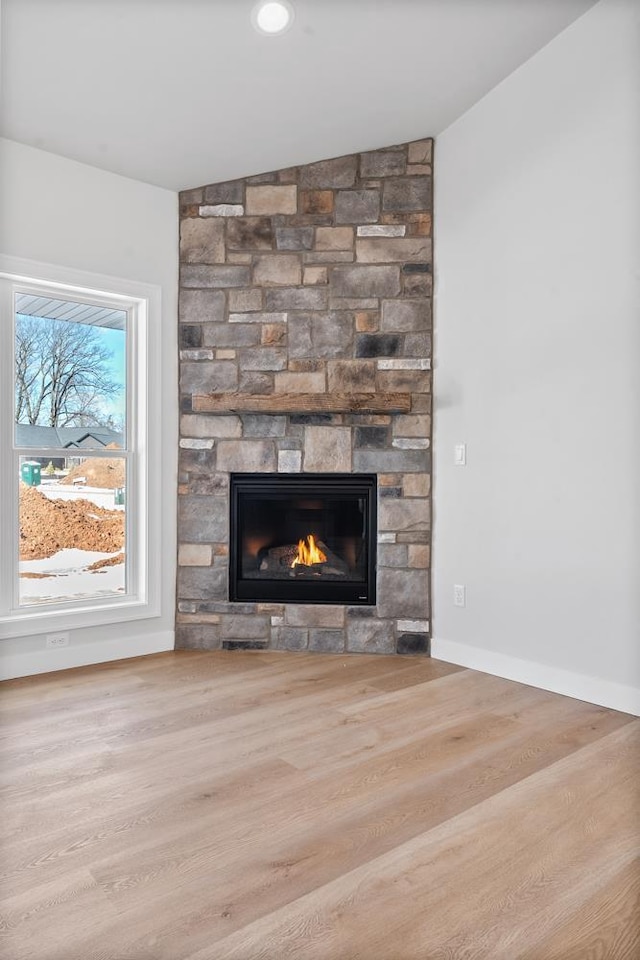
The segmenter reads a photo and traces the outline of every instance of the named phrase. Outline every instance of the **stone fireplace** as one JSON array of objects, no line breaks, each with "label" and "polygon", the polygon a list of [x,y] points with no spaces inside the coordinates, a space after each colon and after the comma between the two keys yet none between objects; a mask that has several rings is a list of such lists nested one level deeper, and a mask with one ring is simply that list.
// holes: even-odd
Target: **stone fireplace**
[{"label": "stone fireplace", "polygon": [[[177,647],[182,648],[264,648],[336,652],[429,653],[432,222],[432,140],[424,140],[182,192],[179,321],[181,426],[180,441]],[[262,506],[249,515],[258,534],[230,539],[243,479]],[[347,478],[370,477],[375,509],[362,518],[361,490],[350,503]],[[312,534],[326,559],[290,565],[289,552]],[[312,494],[305,485],[318,477],[328,478],[324,494]],[[331,489],[344,498],[336,519],[330,519]],[[278,534],[257,520],[271,509]],[[293,509],[282,510],[279,492],[288,487]],[[363,537],[371,533],[372,516],[377,543],[364,548]]]}]

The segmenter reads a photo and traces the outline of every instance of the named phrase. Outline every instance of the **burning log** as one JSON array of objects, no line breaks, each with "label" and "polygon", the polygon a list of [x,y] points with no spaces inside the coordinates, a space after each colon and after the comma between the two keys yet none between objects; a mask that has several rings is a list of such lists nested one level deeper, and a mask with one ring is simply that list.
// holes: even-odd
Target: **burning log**
[{"label": "burning log", "polygon": [[308,566],[324,564],[327,559],[326,555],[318,545],[313,534],[309,534],[305,540],[299,540],[297,550],[297,554],[291,565],[293,567],[300,566]]},{"label": "burning log", "polygon": [[293,562],[297,555],[297,547],[292,544],[283,546],[270,548],[267,553],[261,561],[260,566],[261,570],[273,569],[282,567],[291,568]]},{"label": "burning log", "polygon": [[289,576],[298,578],[345,577],[349,574],[348,565],[328,548],[324,542],[315,539],[314,534],[309,534],[305,540],[300,540],[297,545],[288,545],[270,548],[260,562],[259,570],[266,575],[273,574],[281,576],[287,572]]}]

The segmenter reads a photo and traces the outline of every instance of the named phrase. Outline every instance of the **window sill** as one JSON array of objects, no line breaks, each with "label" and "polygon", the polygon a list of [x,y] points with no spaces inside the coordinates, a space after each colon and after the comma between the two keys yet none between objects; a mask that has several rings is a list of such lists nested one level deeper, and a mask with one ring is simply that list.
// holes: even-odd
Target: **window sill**
[{"label": "window sill", "polygon": [[160,605],[136,600],[125,600],[107,604],[85,605],[80,610],[50,610],[37,609],[0,616],[0,640],[36,635],[49,632],[99,626],[151,618],[160,616]]}]

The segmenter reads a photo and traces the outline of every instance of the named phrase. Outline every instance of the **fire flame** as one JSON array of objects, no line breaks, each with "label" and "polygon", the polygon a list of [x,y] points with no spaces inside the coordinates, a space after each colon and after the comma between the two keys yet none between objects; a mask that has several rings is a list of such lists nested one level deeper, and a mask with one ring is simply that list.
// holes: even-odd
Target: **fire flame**
[{"label": "fire flame", "polygon": [[299,540],[297,556],[293,561],[291,565],[292,568],[298,565],[302,565],[309,566],[315,564],[326,562],[327,558],[317,545],[315,538],[313,534],[309,534],[305,540]]}]

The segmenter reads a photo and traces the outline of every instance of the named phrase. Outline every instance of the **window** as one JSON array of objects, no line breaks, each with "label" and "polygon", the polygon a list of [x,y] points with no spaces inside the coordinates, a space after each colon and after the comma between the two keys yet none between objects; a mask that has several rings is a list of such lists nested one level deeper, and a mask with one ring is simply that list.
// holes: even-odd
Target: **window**
[{"label": "window", "polygon": [[109,622],[157,614],[157,590],[150,572],[150,449],[147,413],[149,406],[148,317],[158,293],[146,287],[147,296],[134,296],[130,291],[143,292],[141,285],[109,280],[108,285],[92,287],[45,277],[41,275],[0,274],[1,313],[0,334],[0,438],[3,448],[0,481],[0,635],[22,635],[47,629]]}]

